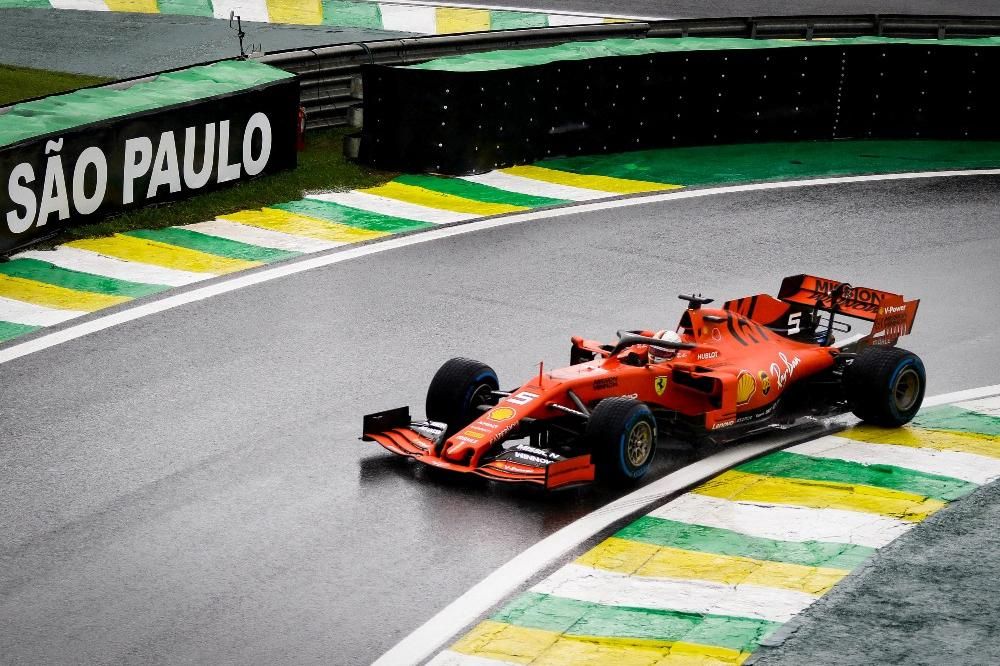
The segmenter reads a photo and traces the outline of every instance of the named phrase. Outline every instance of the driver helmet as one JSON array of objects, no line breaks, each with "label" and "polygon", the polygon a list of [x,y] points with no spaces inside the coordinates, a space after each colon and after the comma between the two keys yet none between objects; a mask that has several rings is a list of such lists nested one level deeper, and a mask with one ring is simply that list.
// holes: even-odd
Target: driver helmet
[{"label": "driver helmet", "polygon": [[[677,349],[668,349],[657,347],[650,345],[648,351],[649,363],[658,363],[673,359],[676,355]],[[660,330],[653,335],[655,339],[663,340],[669,342],[678,343],[682,342],[680,335],[673,330]]]}]

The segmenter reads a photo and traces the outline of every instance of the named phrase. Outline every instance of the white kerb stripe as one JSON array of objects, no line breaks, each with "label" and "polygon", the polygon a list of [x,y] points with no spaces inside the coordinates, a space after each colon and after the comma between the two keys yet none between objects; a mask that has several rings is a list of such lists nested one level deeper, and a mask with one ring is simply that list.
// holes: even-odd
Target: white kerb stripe
[{"label": "white kerb stripe", "polygon": [[231,11],[241,17],[241,21],[269,22],[269,17],[266,0],[212,0],[214,18],[229,19]]},{"label": "white kerb stripe", "polygon": [[488,173],[463,177],[463,179],[473,182],[504,190],[530,195],[572,201],[587,201],[618,196],[618,194],[560,184],[519,176],[499,171],[493,171]]},{"label": "white kerb stripe", "polygon": [[960,403],[955,405],[964,409],[987,415],[1000,417],[1000,395],[995,397],[972,400]]},{"label": "white kerb stripe", "polygon": [[33,326],[51,326],[89,313],[80,311],[50,308],[14,299],[0,297],[0,320],[18,324]]},{"label": "white kerb stripe", "polygon": [[351,192],[337,192],[311,195],[306,198],[332,202],[348,207],[404,219],[440,224],[464,221],[479,217],[480,215],[461,213],[428,207],[382,196],[353,191]]},{"label": "white kerb stripe", "polygon": [[60,246],[50,251],[29,251],[18,254],[14,258],[30,258],[47,262],[65,269],[109,277],[136,283],[172,286],[182,286],[214,277],[213,274],[192,272],[167,268],[139,262],[127,261],[72,247]]},{"label": "white kerb stripe", "polygon": [[342,245],[347,243],[327,241],[280,232],[223,220],[213,220],[179,227],[207,235],[257,246],[306,253],[318,252]]},{"label": "white kerb stripe", "polygon": [[109,9],[103,0],[49,0],[51,7],[57,9],[87,10],[90,11],[108,11]]},{"label": "white kerb stripe", "polygon": [[885,545],[917,524],[897,520],[876,514],[834,509],[818,509],[803,507],[794,507],[763,502],[743,503],[692,493],[688,493],[650,513],[651,516],[687,523],[726,529],[757,537],[794,542],[817,541],[853,544],[877,548]]},{"label": "white kerb stripe", "polygon": [[606,605],[668,610],[693,613],[707,613],[785,622],[815,601],[816,597],[802,592],[744,584],[734,585],[709,581],[634,577],[624,574],[569,563],[532,588],[533,592]]},{"label": "white kerb stripe", "polygon": [[478,656],[467,655],[449,650],[445,650],[437,655],[426,664],[428,666],[514,666],[515,662],[511,662],[495,659],[490,659]]},{"label": "white kerb stripe", "polygon": [[603,18],[591,16],[584,16],[561,14],[547,14],[548,24],[550,27],[561,26],[567,26],[591,24],[598,24],[603,23]]},{"label": "white kerb stripe", "polygon": [[787,450],[796,453],[821,458],[843,460],[870,465],[876,464],[897,466],[926,473],[950,477],[978,484],[984,484],[1000,477],[1000,460],[974,454],[886,444],[861,442],[839,437],[827,437],[822,439],[795,446]]},{"label": "white kerb stripe", "polygon": [[436,8],[432,6],[415,6],[386,3],[379,3],[383,29],[387,30],[428,34],[437,34]]}]

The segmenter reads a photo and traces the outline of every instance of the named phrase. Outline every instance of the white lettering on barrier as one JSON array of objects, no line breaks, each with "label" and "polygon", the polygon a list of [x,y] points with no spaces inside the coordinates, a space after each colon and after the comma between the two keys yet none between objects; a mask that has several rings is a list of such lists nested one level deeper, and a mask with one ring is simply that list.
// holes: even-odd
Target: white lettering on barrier
[{"label": "white lettering on barrier", "polygon": [[[203,141],[199,152],[198,126],[185,127],[181,154],[174,131],[163,131],[155,141],[142,135],[125,140],[122,179],[122,206],[136,203],[137,199],[152,200],[162,195],[164,187],[170,195],[183,189],[196,190],[206,186],[214,176],[218,184],[235,180],[243,174],[255,176],[263,172],[270,160],[273,146],[272,126],[266,114],[258,111],[249,118],[240,141],[239,161],[229,163],[230,135],[230,120],[205,124]],[[7,177],[7,195],[14,208],[2,213],[10,233],[19,234],[48,223],[54,213],[59,221],[69,219],[72,209],[81,216],[96,213],[105,202],[109,183],[108,158],[101,148],[94,146],[86,147],[72,164],[63,162],[64,139],[46,141],[44,172],[36,173],[34,165],[27,162],[15,165]],[[145,177],[149,178],[145,192],[137,192],[136,182]],[[37,184],[41,179],[41,194],[28,185]]]},{"label": "white lettering on barrier", "polygon": [[151,140],[146,137],[136,137],[125,141],[125,154],[123,178],[123,204],[130,204],[134,202],[134,181],[147,173],[151,165],[153,148]]},{"label": "white lettering on barrier", "polygon": [[[106,194],[108,170],[106,157],[101,149],[91,146],[81,152],[74,168],[72,188],[72,197],[74,207],[79,214],[86,215],[95,212],[100,206]],[[93,167],[95,172],[95,184],[93,194],[88,198],[85,188],[88,167]]]}]

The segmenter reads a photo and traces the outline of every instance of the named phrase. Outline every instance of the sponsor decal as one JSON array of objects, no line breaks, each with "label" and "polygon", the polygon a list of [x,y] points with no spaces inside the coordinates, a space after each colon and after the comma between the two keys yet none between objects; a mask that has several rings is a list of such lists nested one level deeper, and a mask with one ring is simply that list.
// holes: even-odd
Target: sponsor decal
[{"label": "sponsor decal", "polygon": [[595,380],[592,385],[593,390],[598,391],[611,389],[617,387],[619,382],[618,377],[614,376],[604,378]]},{"label": "sponsor decal", "polygon": [[618,396],[619,397],[633,399],[638,399],[638,394],[636,393],[632,393],[630,394],[626,394]]},{"label": "sponsor decal", "polygon": [[515,424],[510,424],[501,430],[494,438],[494,442],[501,440],[507,435],[515,428]]},{"label": "sponsor decal", "polygon": [[758,373],[758,377],[761,385],[762,395],[766,396],[769,394],[771,387],[770,376],[766,371],[762,370]]},{"label": "sponsor decal", "polygon": [[462,433],[462,434],[475,440],[479,440],[485,437],[483,433],[470,429],[468,429]]},{"label": "sponsor decal", "polygon": [[512,404],[523,406],[538,398],[539,395],[531,392],[523,391],[506,398],[506,401]]},{"label": "sponsor decal", "polygon": [[756,392],[757,383],[748,370],[741,370],[737,377],[737,384],[736,405],[743,405],[747,404]]},{"label": "sponsor decal", "polygon": [[455,435],[454,439],[460,442],[471,444],[478,444],[478,440],[467,437],[463,434]]},{"label": "sponsor decal", "polygon": [[768,416],[773,413],[778,403],[772,403],[770,406],[762,410],[757,410],[752,413],[740,417],[736,419],[736,423],[739,424],[747,423],[753,421],[759,420]]},{"label": "sponsor decal", "polygon": [[520,451],[516,451],[512,454],[515,458],[527,461],[537,465],[546,466],[552,462],[546,458],[545,458]]},{"label": "sponsor decal", "polygon": [[[862,287],[852,287],[846,284],[840,296],[846,300],[856,301],[851,306],[864,311],[876,313],[883,298],[883,293],[878,291]],[[844,285],[840,282],[821,279],[816,279],[816,293],[829,297]]]},{"label": "sponsor decal", "polygon": [[779,388],[783,388],[792,376],[795,370],[801,362],[800,358],[796,356],[790,360],[783,352],[779,352],[778,356],[782,363],[782,367],[777,363],[772,363],[769,369],[771,374],[775,376]]},{"label": "sponsor decal", "polygon": [[487,421],[477,421],[469,426],[470,429],[476,430],[485,434],[491,434],[498,426],[494,424]]},{"label": "sponsor decal", "polygon": [[534,447],[528,444],[519,444],[514,447],[515,450],[543,457],[552,460],[557,461],[562,459],[562,457],[552,452]]},{"label": "sponsor decal", "polygon": [[508,420],[516,415],[516,413],[514,409],[507,407],[499,407],[489,411],[488,418],[494,421],[500,422]]},{"label": "sponsor decal", "polygon": [[707,360],[716,358],[720,355],[718,351],[714,351],[710,352],[705,352],[697,354],[697,360]]},{"label": "sponsor decal", "polygon": [[736,422],[734,418],[729,420],[715,423],[712,427],[712,430],[716,430],[733,426]]},{"label": "sponsor decal", "polygon": [[711,331],[711,336],[714,341],[721,341],[722,337],[720,330],[716,327],[713,327]]},{"label": "sponsor decal", "polygon": [[668,376],[658,376],[654,378],[654,387],[655,391],[658,396],[662,396],[666,389],[668,384]]}]

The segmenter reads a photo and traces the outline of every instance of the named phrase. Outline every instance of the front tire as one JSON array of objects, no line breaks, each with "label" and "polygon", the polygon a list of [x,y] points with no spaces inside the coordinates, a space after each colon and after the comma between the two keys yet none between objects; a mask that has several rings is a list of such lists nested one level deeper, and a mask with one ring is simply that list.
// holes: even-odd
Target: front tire
[{"label": "front tire", "polygon": [[597,479],[616,485],[623,485],[636,482],[648,472],[655,454],[657,441],[656,422],[651,410],[643,403],[630,398],[615,397],[602,400],[592,412],[587,425],[586,438],[590,445]]},{"label": "front tire", "polygon": [[845,392],[852,412],[864,422],[884,427],[899,427],[909,422],[919,411],[925,393],[926,377],[923,363],[917,355],[903,349],[891,347],[865,347],[844,371],[844,382]]},{"label": "front tire", "polygon": [[426,400],[426,413],[429,420],[447,423],[449,435],[478,418],[481,405],[490,404],[492,391],[498,390],[499,384],[495,371],[487,365],[478,361],[460,357],[451,359],[442,365],[429,384]]}]

